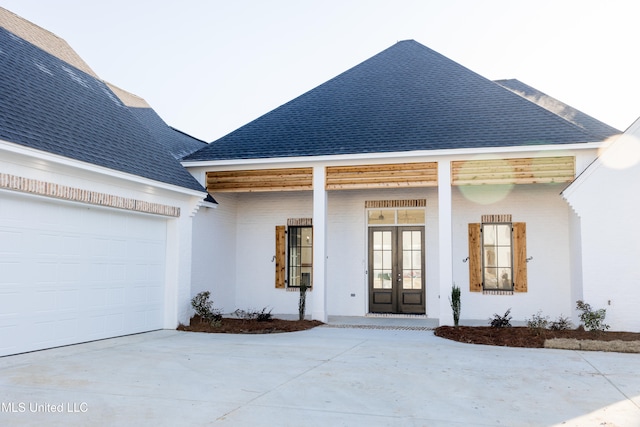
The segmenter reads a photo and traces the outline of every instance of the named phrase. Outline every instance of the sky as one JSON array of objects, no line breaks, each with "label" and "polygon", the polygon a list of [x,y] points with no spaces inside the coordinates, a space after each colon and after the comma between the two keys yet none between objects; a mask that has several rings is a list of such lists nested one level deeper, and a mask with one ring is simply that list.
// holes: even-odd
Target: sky
[{"label": "sky", "polygon": [[622,131],[640,116],[640,61],[636,58],[640,37],[637,27],[640,5],[637,0],[217,0],[110,0],[106,3],[88,0],[0,0],[1,6],[64,38],[101,78],[145,99],[169,125],[209,143],[343,72],[400,41],[411,38],[491,80],[515,78]]}]

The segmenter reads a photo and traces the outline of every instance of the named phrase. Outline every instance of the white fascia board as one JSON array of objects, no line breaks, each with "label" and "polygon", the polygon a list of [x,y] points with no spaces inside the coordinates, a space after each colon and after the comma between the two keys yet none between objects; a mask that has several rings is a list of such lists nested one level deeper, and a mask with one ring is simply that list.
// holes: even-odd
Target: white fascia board
[{"label": "white fascia board", "polygon": [[74,168],[94,173],[100,174],[151,187],[184,194],[191,196],[206,196],[206,192],[189,189],[175,185],[162,182],[120,171],[77,160],[40,150],[35,149],[10,142],[0,139],[0,151],[3,151],[23,156],[28,158]]},{"label": "white fascia board", "polygon": [[202,203],[201,201],[201,206],[208,208],[218,209],[218,204],[203,201]]},{"label": "white fascia board", "polygon": [[586,143],[566,144],[502,147],[468,148],[458,149],[426,150],[402,152],[369,153],[338,155],[295,157],[283,157],[202,161],[184,161],[180,163],[186,168],[200,168],[226,166],[261,165],[298,163],[326,163],[350,161],[362,162],[371,160],[388,159],[406,159],[418,157],[444,157],[459,158],[480,155],[490,156],[512,154],[516,156],[521,153],[542,152],[547,153],[577,150],[597,149],[608,144],[605,142],[590,142]]}]

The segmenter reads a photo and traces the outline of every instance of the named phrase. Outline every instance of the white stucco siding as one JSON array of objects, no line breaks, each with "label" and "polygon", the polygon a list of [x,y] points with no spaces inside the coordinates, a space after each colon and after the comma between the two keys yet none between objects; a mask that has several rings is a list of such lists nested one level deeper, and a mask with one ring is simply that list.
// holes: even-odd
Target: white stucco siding
[{"label": "white stucco siding", "polygon": [[[454,280],[462,291],[462,319],[490,319],[495,313],[502,314],[510,307],[513,319],[522,321],[541,310],[543,314],[555,319],[559,315],[570,316],[572,311],[571,290],[571,262],[569,250],[569,209],[559,195],[562,185],[519,185],[498,187],[454,188],[453,197],[454,212],[453,227]],[[480,223],[482,214],[511,214],[514,222],[525,222],[527,227],[527,256],[534,258],[527,264],[528,274],[528,292],[509,295],[485,295],[479,292],[469,292],[468,264],[461,261],[468,257],[468,223]],[[502,194],[504,198],[497,198],[495,194]]]}]

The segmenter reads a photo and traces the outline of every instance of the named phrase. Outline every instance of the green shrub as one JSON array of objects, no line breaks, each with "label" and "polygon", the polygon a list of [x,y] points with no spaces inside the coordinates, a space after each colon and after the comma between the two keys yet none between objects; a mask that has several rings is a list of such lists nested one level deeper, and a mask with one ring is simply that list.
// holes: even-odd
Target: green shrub
[{"label": "green shrub", "polygon": [[567,317],[560,315],[556,320],[552,321],[549,325],[549,329],[552,330],[558,331],[559,330],[568,330],[573,329],[573,324],[571,320]]},{"label": "green shrub", "polygon": [[213,302],[209,300],[210,296],[210,291],[204,291],[199,293],[191,299],[191,305],[192,307],[200,318],[201,322],[208,322],[213,325],[220,323],[222,319],[222,315],[218,309],[213,309]]},{"label": "green shrub", "polygon": [[459,325],[459,322],[461,310],[461,293],[460,288],[455,285],[455,282],[452,286],[451,295],[449,300],[453,313],[454,325],[457,326]]},{"label": "green shrub", "polygon": [[273,319],[270,309],[268,312],[266,306],[262,310],[258,311],[254,309],[247,310],[247,311],[239,309],[235,310],[234,314],[238,317],[244,320],[269,321]]},{"label": "green shrub", "polygon": [[527,327],[534,329],[547,329],[549,325],[549,316],[542,316],[542,311],[540,310],[530,318],[532,319],[526,319]]},{"label": "green shrub", "polygon": [[512,326],[510,322],[510,321],[512,317],[508,314],[510,314],[511,308],[509,308],[505,313],[503,316],[497,315],[499,314],[494,314],[494,318],[490,320],[490,326],[494,328],[505,328],[510,327]]},{"label": "green shrub", "polygon": [[589,304],[582,301],[581,299],[576,302],[576,308],[582,312],[579,316],[585,328],[590,331],[604,331],[611,327],[603,322],[606,316],[606,310],[604,309],[593,310]]},{"label": "green shrub", "polygon": [[273,320],[272,314],[271,313],[272,309],[271,309],[267,312],[266,307],[256,314],[256,320],[259,322],[269,321]]}]

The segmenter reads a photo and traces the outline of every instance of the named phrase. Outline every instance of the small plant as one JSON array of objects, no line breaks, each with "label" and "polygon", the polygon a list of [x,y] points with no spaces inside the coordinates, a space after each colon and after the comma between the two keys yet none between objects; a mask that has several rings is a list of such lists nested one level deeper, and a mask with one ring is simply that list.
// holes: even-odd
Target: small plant
[{"label": "small plant", "polygon": [[306,283],[306,282],[301,283],[300,289],[299,304],[298,310],[299,308],[299,319],[300,321],[304,320],[305,315],[306,301],[306,292],[308,287]]},{"label": "small plant", "polygon": [[565,330],[573,329],[573,324],[569,318],[561,315],[555,320],[553,321],[549,324],[549,329],[554,331]]},{"label": "small plant", "polygon": [[455,285],[455,282],[452,287],[451,294],[449,301],[453,312],[454,326],[458,327],[460,318],[461,308],[461,293],[460,288]]},{"label": "small plant", "polygon": [[235,310],[234,313],[237,317],[246,320],[256,320],[260,322],[265,321],[270,321],[273,317],[270,309],[268,312],[265,306],[261,311],[253,310],[247,310],[247,311],[239,309]]},{"label": "small plant", "polygon": [[271,313],[271,309],[267,312],[265,306],[261,311],[257,313],[256,318],[257,321],[260,322],[270,321],[274,319]]},{"label": "small plant", "polygon": [[494,328],[505,328],[510,327],[512,326],[510,322],[510,321],[512,317],[508,314],[510,314],[511,308],[509,308],[505,313],[503,316],[497,315],[499,314],[494,314],[494,318],[490,320],[490,326]]},{"label": "small plant", "polygon": [[540,310],[530,318],[532,319],[526,319],[527,327],[529,328],[541,330],[542,329],[547,329],[549,325],[549,316],[543,316],[541,310]]},{"label": "small plant", "polygon": [[213,325],[219,325],[222,320],[222,315],[218,309],[212,309],[213,302],[209,300],[210,295],[210,291],[203,291],[194,296],[191,301],[191,305],[192,307],[200,318],[201,322],[208,322]]},{"label": "small plant", "polygon": [[611,327],[603,322],[606,316],[606,309],[593,310],[589,304],[582,301],[581,299],[576,302],[576,308],[582,312],[579,316],[585,328],[590,331],[604,331]]}]

